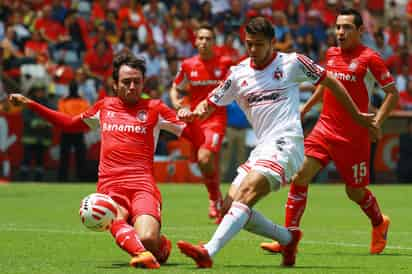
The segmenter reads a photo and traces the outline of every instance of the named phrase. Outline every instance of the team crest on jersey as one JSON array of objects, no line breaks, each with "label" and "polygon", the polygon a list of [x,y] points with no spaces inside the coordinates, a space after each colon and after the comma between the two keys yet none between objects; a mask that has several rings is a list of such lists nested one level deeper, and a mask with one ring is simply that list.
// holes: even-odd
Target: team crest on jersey
[{"label": "team crest on jersey", "polygon": [[241,87],[245,87],[249,85],[248,84],[246,80],[243,80],[242,84],[241,82]]},{"label": "team crest on jersey", "polygon": [[193,69],[190,73],[190,77],[197,77],[198,75],[198,71],[194,70]]},{"label": "team crest on jersey", "polygon": [[354,60],[354,62],[353,60],[349,66],[349,70],[354,71],[355,71],[358,66],[358,61]]},{"label": "team crest on jersey", "polygon": [[142,122],[146,122],[148,118],[148,114],[146,110],[142,110],[137,113],[137,117],[136,117],[138,121]]},{"label": "team crest on jersey", "polygon": [[281,80],[283,77],[283,70],[282,72],[279,68],[275,68],[277,69],[274,71],[274,79],[279,80]]},{"label": "team crest on jersey", "polygon": [[218,68],[217,67],[214,71],[214,73],[215,77],[220,78],[222,75],[222,70]]}]

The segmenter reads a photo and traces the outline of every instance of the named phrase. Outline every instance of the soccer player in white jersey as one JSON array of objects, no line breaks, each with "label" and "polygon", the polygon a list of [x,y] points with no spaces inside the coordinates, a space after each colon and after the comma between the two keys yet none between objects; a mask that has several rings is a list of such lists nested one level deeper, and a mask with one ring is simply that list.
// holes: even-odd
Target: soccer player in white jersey
[{"label": "soccer player in white jersey", "polygon": [[282,252],[284,266],[293,266],[295,262],[295,249],[303,233],[297,228],[287,228],[275,224],[252,208],[260,199],[289,181],[291,177],[302,164],[304,155],[303,140],[299,109],[299,84],[304,81],[309,81],[315,84],[319,83],[330,88],[335,96],[360,125],[373,129],[372,116],[360,112],[342,85],[333,76],[304,56],[294,53],[288,54],[277,52],[273,49],[274,39],[274,31],[270,22],[262,17],[255,17],[246,25],[246,46],[249,57],[237,65],[231,68],[231,72],[223,83],[195,108],[193,112],[182,109],[178,112],[180,118],[187,120],[206,117],[218,107],[226,105],[235,100],[245,113],[254,130],[258,140],[257,145],[245,163],[238,168],[238,176],[234,179],[224,204],[228,209],[210,241],[203,245],[193,245],[184,241],[179,241],[178,246],[181,252],[195,260],[198,267],[211,267],[213,263],[212,259],[223,246],[243,228],[253,233],[277,240],[286,247]]}]

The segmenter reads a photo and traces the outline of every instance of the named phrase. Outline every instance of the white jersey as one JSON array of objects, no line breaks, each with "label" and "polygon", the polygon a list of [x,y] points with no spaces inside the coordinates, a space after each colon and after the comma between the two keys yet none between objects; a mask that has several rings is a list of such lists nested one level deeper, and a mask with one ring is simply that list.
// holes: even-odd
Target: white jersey
[{"label": "white jersey", "polygon": [[315,64],[312,60],[305,56],[294,53],[287,54],[278,52],[269,64],[262,68],[257,68],[253,66],[249,57],[237,65],[232,67],[230,73],[224,82],[209,95],[208,101],[214,105],[219,106],[229,105],[234,99],[245,113],[257,137],[257,144],[270,143],[282,136],[299,137],[303,137],[303,133],[301,125],[299,107],[300,103],[299,98],[299,84],[304,81],[308,81],[314,84],[318,83],[326,76],[326,71],[321,67]]}]

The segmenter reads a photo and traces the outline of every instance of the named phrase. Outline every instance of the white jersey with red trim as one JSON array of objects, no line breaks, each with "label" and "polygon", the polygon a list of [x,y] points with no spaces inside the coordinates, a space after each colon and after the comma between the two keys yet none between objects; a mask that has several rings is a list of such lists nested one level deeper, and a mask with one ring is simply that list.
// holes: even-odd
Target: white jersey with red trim
[{"label": "white jersey with red trim", "polygon": [[137,189],[142,189],[151,192],[156,189],[153,173],[153,159],[159,133],[162,128],[178,136],[182,134],[186,124],[178,119],[175,112],[168,107],[160,100],[144,99],[140,99],[137,104],[130,106],[126,105],[118,97],[107,97],[96,103],[87,111],[80,116],[83,121],[92,128],[100,128],[101,132],[101,143],[99,169],[99,176],[98,189],[111,185],[119,185],[124,188]]},{"label": "white jersey with red trim", "polygon": [[225,81],[209,95],[208,100],[212,105],[222,106],[230,104],[235,99],[246,115],[253,128],[259,143],[271,142],[273,137],[286,136],[303,136],[300,118],[299,84],[304,81],[308,81],[314,84],[318,83],[326,76],[326,71],[307,57],[296,53],[279,53],[273,55],[273,59],[264,68],[257,68],[251,63],[251,59],[247,58],[237,65],[231,67],[231,71]]}]

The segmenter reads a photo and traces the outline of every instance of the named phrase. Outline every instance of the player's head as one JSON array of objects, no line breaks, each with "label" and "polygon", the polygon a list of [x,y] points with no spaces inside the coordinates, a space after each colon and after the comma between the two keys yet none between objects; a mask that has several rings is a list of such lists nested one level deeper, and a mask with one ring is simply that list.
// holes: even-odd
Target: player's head
[{"label": "player's head", "polygon": [[146,69],[145,60],[137,58],[134,54],[129,51],[123,51],[115,56],[113,66],[113,81],[114,79],[113,88],[114,94],[120,98],[124,102],[128,104],[135,104],[139,99],[141,95],[143,89],[144,83],[144,78]]},{"label": "player's head", "polygon": [[253,18],[247,23],[246,27],[245,40],[245,44],[247,52],[253,63],[257,66],[261,66],[266,64],[271,58],[274,51],[273,47],[274,39],[274,30],[270,21],[263,17],[258,16]]},{"label": "player's head", "polygon": [[196,36],[195,45],[198,50],[200,56],[206,58],[210,57],[213,53],[213,47],[215,43],[215,35],[214,30],[212,26],[208,24],[201,24],[197,31],[196,32]]},{"label": "player's head", "polygon": [[336,20],[335,31],[337,39],[338,45],[343,49],[350,49],[356,47],[361,41],[361,36],[363,29],[363,22],[362,18],[360,14],[357,10],[353,9],[342,9],[338,15]]}]

